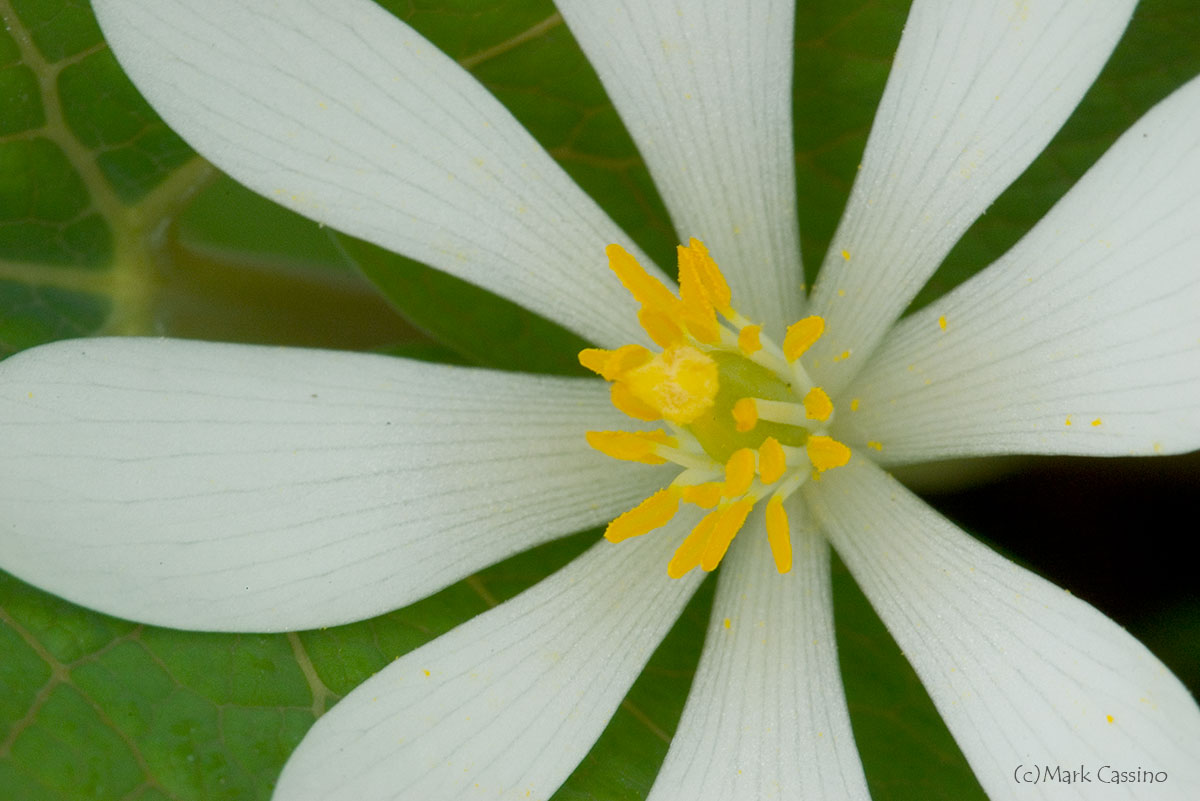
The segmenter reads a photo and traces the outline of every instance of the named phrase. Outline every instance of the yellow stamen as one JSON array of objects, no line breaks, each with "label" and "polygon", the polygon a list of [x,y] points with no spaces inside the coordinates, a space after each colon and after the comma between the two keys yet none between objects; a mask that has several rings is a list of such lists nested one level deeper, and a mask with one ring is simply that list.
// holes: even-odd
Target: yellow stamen
[{"label": "yellow stamen", "polygon": [[748,448],[741,448],[731,455],[725,466],[725,483],[722,493],[725,497],[732,498],[738,497],[744,494],[749,490],[755,474],[755,452]]},{"label": "yellow stamen", "polygon": [[719,371],[715,361],[700,350],[684,345],[669,348],[646,363],[626,373],[622,381],[634,396],[666,420],[680,424],[690,423],[713,406],[719,386]]},{"label": "yellow stamen", "polygon": [[638,263],[635,258],[619,245],[613,244],[606,248],[610,268],[618,277],[624,286],[643,307],[669,312],[677,308],[679,302],[672,292],[656,278],[645,271]]},{"label": "yellow stamen", "polygon": [[636,397],[625,383],[617,382],[610,387],[610,399],[615,408],[633,418],[645,421],[653,421],[661,419],[661,414],[655,409]]},{"label": "yellow stamen", "polygon": [[644,307],[638,314],[638,322],[655,343],[661,347],[668,348],[680,344],[684,341],[684,334],[681,325],[668,313],[656,308]]},{"label": "yellow stamen", "polygon": [[608,431],[586,431],[586,438],[590,446],[615,459],[652,464],[664,464],[667,460],[658,455],[658,446],[663,445],[674,447],[678,444],[676,439],[670,436],[664,430],[644,432]]},{"label": "yellow stamen", "polygon": [[698,272],[696,253],[691,249],[680,245],[677,249],[683,319],[689,333],[703,343],[714,344],[720,340],[721,331],[712,302],[708,297]]},{"label": "yellow stamen", "polygon": [[753,500],[748,498],[737,501],[719,512],[720,516],[716,522],[704,548],[700,563],[702,569],[709,573],[715,569],[723,558],[732,540],[743,526],[748,515],[754,504]]},{"label": "yellow stamen", "polygon": [[768,539],[777,570],[781,574],[789,572],[792,566],[792,550],[790,538],[790,527],[782,497],[776,495],[768,501],[765,511],[765,517]]},{"label": "yellow stamen", "polygon": [[609,542],[618,543],[627,539],[645,534],[664,525],[672,519],[678,509],[679,493],[675,490],[670,488],[660,490],[609,523],[604,536]]},{"label": "yellow stamen", "polygon": [[820,421],[826,421],[833,412],[834,406],[828,394],[821,387],[814,387],[804,397],[803,402],[807,418]]},{"label": "yellow stamen", "polygon": [[759,460],[759,472],[762,482],[769,485],[780,479],[786,470],[786,456],[781,444],[773,437],[767,437],[760,446],[758,450]]},{"label": "yellow stamen", "polygon": [[724,277],[703,243],[692,237],[689,242],[689,247],[693,254],[698,278],[710,303],[719,311],[725,314],[731,313],[731,291]]},{"label": "yellow stamen", "polygon": [[676,579],[680,578],[701,563],[701,557],[705,550],[707,543],[719,517],[723,515],[723,510],[714,510],[705,516],[689,534],[675,552],[668,565],[667,571],[669,576]]},{"label": "yellow stamen", "polygon": [[805,318],[791,325],[786,332],[783,345],[784,355],[789,362],[796,360],[818,340],[824,331],[824,319],[814,315]]},{"label": "yellow stamen", "polygon": [[614,350],[591,348],[580,351],[578,357],[581,364],[609,381],[616,380],[625,372],[650,360],[654,354],[642,345],[630,344]]},{"label": "yellow stamen", "polygon": [[705,509],[712,509],[719,503],[721,496],[722,484],[717,482],[707,482],[702,484],[687,486],[682,489],[682,500]]},{"label": "yellow stamen", "polygon": [[735,421],[735,429],[739,432],[746,432],[751,430],[756,426],[758,419],[757,404],[754,398],[742,398],[735,403],[732,409],[732,415]]},{"label": "yellow stamen", "polygon": [[828,436],[814,435],[808,438],[806,445],[807,454],[814,467],[819,472],[845,465],[851,457],[851,451],[847,446]]},{"label": "yellow stamen", "polygon": [[740,329],[738,340],[738,347],[741,352],[748,356],[752,355],[762,349],[761,338],[762,325],[747,325]]}]

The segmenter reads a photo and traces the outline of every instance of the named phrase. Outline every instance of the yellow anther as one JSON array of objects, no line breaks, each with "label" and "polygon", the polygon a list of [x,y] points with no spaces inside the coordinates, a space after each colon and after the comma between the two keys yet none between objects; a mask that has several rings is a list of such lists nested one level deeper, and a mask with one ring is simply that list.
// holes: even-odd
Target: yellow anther
[{"label": "yellow anther", "polygon": [[638,322],[655,343],[661,347],[667,348],[680,344],[684,341],[683,329],[679,321],[663,310],[655,308],[644,307],[638,314]]},{"label": "yellow anther", "polygon": [[680,424],[690,423],[713,406],[719,386],[719,373],[716,361],[697,349],[685,345],[669,348],[646,363],[626,373],[621,383],[627,385],[631,394],[664,419]]},{"label": "yellow anther", "polygon": [[738,347],[741,352],[748,356],[752,355],[762,349],[761,338],[762,325],[753,324],[744,326],[740,330],[738,338]]},{"label": "yellow anther", "polygon": [[803,400],[807,419],[822,421],[828,420],[833,411],[833,404],[827,393],[821,387],[813,387],[806,395]]},{"label": "yellow anther", "polygon": [[699,281],[709,302],[719,311],[724,314],[732,311],[730,306],[731,302],[731,291],[729,286],[709,252],[703,243],[692,237],[689,242],[689,248],[693,255],[693,259]]},{"label": "yellow anther", "polygon": [[586,431],[586,438],[591,447],[615,459],[652,464],[664,464],[667,460],[657,454],[660,444],[672,447],[677,446],[677,441],[663,430],[644,432],[606,431]]},{"label": "yellow anther", "polygon": [[589,348],[580,351],[578,355],[578,359],[581,365],[590,370],[600,375],[604,375],[604,368],[611,353],[611,351],[595,348]]},{"label": "yellow anther", "polygon": [[609,523],[604,536],[609,542],[618,543],[632,537],[643,535],[664,525],[672,519],[678,509],[679,495],[676,490],[670,488],[660,490]]},{"label": "yellow anther", "polygon": [[851,451],[847,446],[828,436],[814,435],[808,437],[806,448],[807,454],[815,469],[819,472],[845,465],[851,457]]},{"label": "yellow anther", "polygon": [[609,381],[617,380],[624,372],[650,360],[653,354],[644,346],[632,344],[613,350],[591,348],[580,351],[578,357],[581,364]]},{"label": "yellow anther", "polygon": [[741,432],[751,431],[757,424],[758,420],[757,401],[753,398],[742,398],[736,402],[732,408],[731,413],[735,421],[735,425],[736,431]]},{"label": "yellow anther", "polygon": [[722,493],[725,497],[734,498],[742,496],[749,490],[755,474],[755,452],[748,448],[741,448],[733,453],[725,464],[725,481]]},{"label": "yellow anther", "polygon": [[701,342],[712,344],[720,341],[721,331],[713,305],[707,294],[698,272],[696,253],[691,249],[680,245],[677,249],[683,321],[689,333]]},{"label": "yellow anther", "polygon": [[773,437],[767,437],[760,446],[758,450],[759,462],[759,474],[762,482],[769,485],[780,479],[786,471],[786,456],[781,444]]},{"label": "yellow anther", "polygon": [[733,539],[743,526],[748,515],[755,501],[747,498],[738,501],[721,510],[701,556],[700,567],[708,573],[718,566]]},{"label": "yellow anther", "polygon": [[789,572],[792,566],[792,552],[789,521],[780,496],[776,495],[768,501],[765,511],[765,517],[768,539],[777,570],[781,574]]},{"label": "yellow anther", "polygon": [[622,382],[613,383],[610,390],[610,399],[615,408],[632,418],[647,421],[653,421],[662,419],[662,415],[654,408],[648,405],[632,393],[628,385]]},{"label": "yellow anther", "polygon": [[722,484],[717,482],[708,482],[700,484],[687,486],[682,489],[682,500],[705,509],[712,509],[719,503],[721,496]]},{"label": "yellow anther", "polygon": [[679,302],[672,292],[660,281],[645,271],[631,254],[619,245],[611,244],[606,249],[610,268],[618,277],[624,286],[643,307],[665,311],[673,310]]},{"label": "yellow anther", "polygon": [[784,355],[789,362],[797,359],[813,345],[820,337],[824,330],[824,319],[814,315],[805,318],[791,325],[786,332],[783,345]]},{"label": "yellow anther", "polygon": [[717,521],[723,514],[723,510],[714,510],[705,516],[693,529],[677,549],[669,563],[667,569],[668,575],[672,578],[678,579],[700,564],[701,558],[711,534]]}]

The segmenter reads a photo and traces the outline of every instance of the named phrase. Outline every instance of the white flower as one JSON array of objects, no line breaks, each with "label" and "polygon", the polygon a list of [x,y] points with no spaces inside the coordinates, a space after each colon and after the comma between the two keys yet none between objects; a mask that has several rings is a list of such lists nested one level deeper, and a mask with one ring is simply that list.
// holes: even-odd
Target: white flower
[{"label": "white flower", "polygon": [[[1106,797],[1186,798],[1200,783],[1200,712],[1183,686],[1143,647],[1096,610],[977,544],[894,481],[880,468],[962,455],[1180,453],[1200,445],[1200,83],[1192,81],[1150,112],[999,262],[932,306],[896,324],[899,314],[966,228],[1042,149],[1095,77],[1132,13],[1131,1],[915,2],[844,218],[810,299],[801,291],[790,130],[792,4],[780,1],[558,2],[637,142],[682,237],[703,238],[728,277],[739,309],[775,335],[807,313],[827,324],[803,364],[838,405],[831,432],[853,448],[853,460],[808,482],[788,502],[795,565],[778,576],[756,511],[727,557],[696,682],[651,799],[866,798],[867,792],[848,721],[833,645],[827,542],[836,547],[915,668],[991,798],[1076,797],[1073,785],[1015,783],[1020,764],[1133,765],[1170,774],[1167,783],[1105,788]],[[586,447],[584,431],[628,427],[601,382],[514,375],[351,354],[124,338],[59,343],[12,357],[0,371],[0,557],[13,574],[94,609],[166,626],[227,631],[274,631],[332,625],[398,608],[524,548],[611,519],[672,479],[677,470],[614,462]],[[116,55],[162,116],[204,155],[250,187],[309,216],[506,295],[607,348],[642,340],[635,309],[600,255],[613,242],[649,263],[495,100],[449,59],[370,1],[94,0]],[[585,754],[704,574],[668,579],[664,566],[699,514],[684,512],[660,530],[616,546],[604,541],[539,585],[391,664],[321,718],[286,766],[279,798],[548,798]]]}]

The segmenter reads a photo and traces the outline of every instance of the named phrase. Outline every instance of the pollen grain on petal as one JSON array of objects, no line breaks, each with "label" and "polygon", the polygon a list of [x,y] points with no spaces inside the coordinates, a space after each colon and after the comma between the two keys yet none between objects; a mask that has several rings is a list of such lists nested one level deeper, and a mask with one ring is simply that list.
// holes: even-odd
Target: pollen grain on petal
[{"label": "pollen grain on petal", "polygon": [[630,538],[643,535],[664,525],[673,518],[678,509],[679,495],[677,491],[667,488],[658,491],[631,509],[610,522],[605,532],[605,538],[611,542],[618,543]]}]

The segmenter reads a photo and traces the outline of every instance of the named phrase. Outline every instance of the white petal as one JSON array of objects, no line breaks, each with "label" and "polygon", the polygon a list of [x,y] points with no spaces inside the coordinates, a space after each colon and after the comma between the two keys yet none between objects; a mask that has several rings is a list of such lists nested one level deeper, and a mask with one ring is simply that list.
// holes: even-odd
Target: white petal
[{"label": "white petal", "polygon": [[1200,448],[1200,196],[1200,80],[1193,80],[1153,109],[1126,134],[1037,226],[997,263],[944,298],[899,325],[845,394],[860,398],[859,410],[842,416],[847,439],[880,441],[884,461],[897,462],[999,453],[1045,453],[1099,455],[1178,453]]},{"label": "white petal", "polygon": [[[832,392],[844,386],[962,234],[1049,142],[1094,80],[1128,22],[1135,0],[1041,0],[1037,2],[918,0],[913,4],[846,211],[824,262],[814,294],[813,311],[826,317],[827,332],[812,352],[821,365],[814,376]],[[848,349],[851,358],[833,360]]]},{"label": "white petal", "polygon": [[550,538],[604,522],[644,498],[658,474],[606,458],[585,445],[584,430],[620,425],[602,382],[530,376],[412,362],[382,356],[165,340],[74,340],[23,352],[0,364],[0,556],[3,568],[51,592],[110,614],[178,628],[259,631],[310,628],[361,619],[410,603],[488,564]]},{"label": "white petal", "polygon": [[94,6],[107,38],[123,67],[162,117],[205,157],[257,192],[304,215],[466,279],[516,301],[602,345],[618,345],[640,336],[631,300],[609,272],[603,248],[613,242],[632,244],[499,103],[456,63],[371,0],[280,0],[268,3],[210,0],[201,7],[184,0],[96,0]]},{"label": "white petal", "polygon": [[798,495],[789,505],[794,557],[791,573],[778,575],[769,549],[761,512],[757,510],[724,562],[701,660],[679,725],[648,801],[727,801],[731,799],[868,799],[869,795],[850,726],[836,655],[827,543],[809,523]]},{"label": "white petal", "polygon": [[558,0],[558,7],[592,63],[648,165],[682,242],[693,236],[705,242],[729,280],[738,309],[777,328],[798,318],[803,298],[796,212],[791,100],[794,0],[757,0],[751,3],[730,3],[723,0],[677,0],[669,2]]},{"label": "white petal", "polygon": [[684,518],[658,532],[617,545],[602,541],[558,573],[528,591],[397,660],[341,701],[313,727],[286,765],[275,794],[277,801],[344,798],[359,801],[426,801],[472,799],[546,799],[558,788],[595,742],[637,676],[702,579],[702,573],[675,581],[666,576],[666,564],[684,532]]},{"label": "white petal", "polygon": [[[1086,603],[1007,560],[960,531],[866,459],[856,456],[847,466],[830,471],[803,489],[822,527],[917,672],[987,794],[992,800],[1043,798],[1122,798],[1189,799],[1200,784],[1200,711],[1184,687],[1157,658],[1119,626]],[[1045,765],[1089,770],[1091,785],[1017,783],[1025,771]],[[1104,765],[1120,770],[1166,771],[1169,779],[1163,784],[1099,784],[1097,773]]]}]

